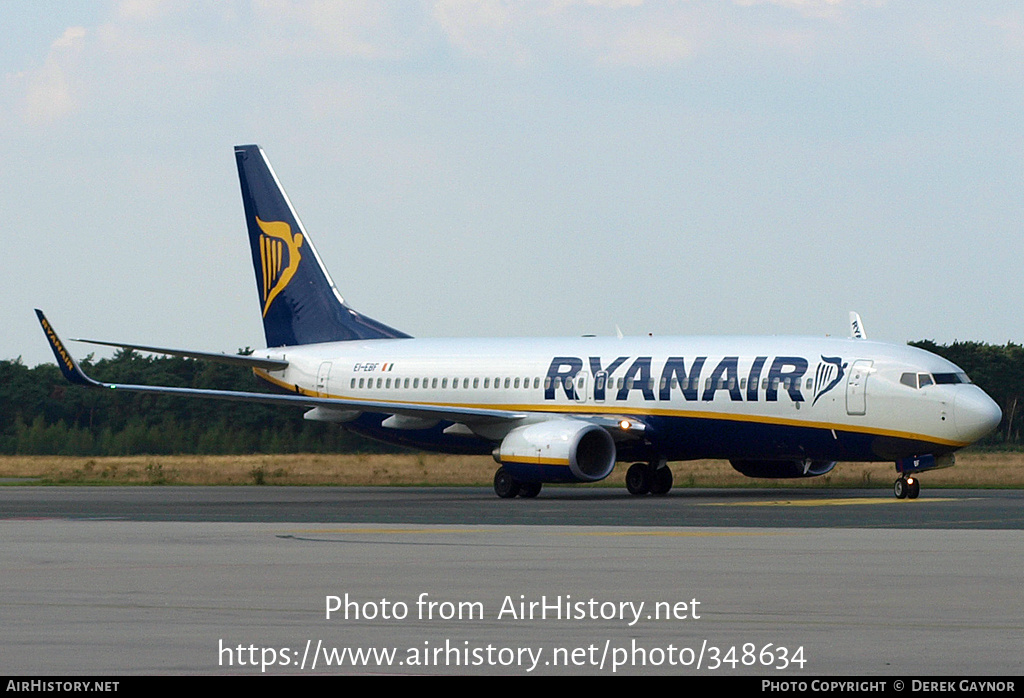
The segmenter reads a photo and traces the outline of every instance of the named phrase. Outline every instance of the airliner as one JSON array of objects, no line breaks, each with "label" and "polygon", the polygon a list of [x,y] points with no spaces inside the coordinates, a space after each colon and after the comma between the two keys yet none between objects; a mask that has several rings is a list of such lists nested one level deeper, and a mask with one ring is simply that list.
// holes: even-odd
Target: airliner
[{"label": "airliner", "polygon": [[70,382],[105,389],[289,405],[305,408],[305,419],[330,422],[371,438],[414,448],[461,454],[491,454],[497,463],[493,490],[502,498],[538,496],[544,483],[587,483],[605,480],[618,462],[630,462],[625,479],[630,494],[665,495],[674,484],[668,461],[724,458],[743,475],[759,478],[807,478],[827,474],[839,461],[890,461],[896,464],[895,496],[917,498],[920,472],[954,465],[954,452],[989,434],[1001,422],[1001,409],[953,363],[921,349],[866,340],[859,316],[851,315],[851,338],[717,337],[601,337],[504,339],[418,339],[357,312],[344,301],[260,146],[245,145],[234,148],[267,348],[242,356],[91,340],[77,341],[246,366],[275,392],[265,393],[97,382],[82,371],[41,310],[36,312],[63,374]]}]

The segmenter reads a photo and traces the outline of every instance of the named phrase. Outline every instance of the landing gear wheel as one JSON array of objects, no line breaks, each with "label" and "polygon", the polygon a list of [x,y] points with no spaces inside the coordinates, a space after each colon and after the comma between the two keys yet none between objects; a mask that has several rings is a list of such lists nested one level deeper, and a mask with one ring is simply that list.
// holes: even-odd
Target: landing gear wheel
[{"label": "landing gear wheel", "polygon": [[667,465],[662,467],[654,469],[650,489],[651,494],[656,495],[664,495],[669,492],[673,484],[673,475],[671,470]]},{"label": "landing gear wheel", "polygon": [[521,483],[520,486],[519,496],[522,498],[534,498],[539,494],[542,488],[542,483],[534,483],[531,482],[527,483]]},{"label": "landing gear wheel", "polygon": [[907,480],[907,497],[910,499],[914,499],[918,498],[920,491],[920,481],[915,478],[912,478]]},{"label": "landing gear wheel", "polygon": [[629,467],[626,476],[626,485],[629,492],[634,495],[641,495],[650,493],[653,479],[648,464],[644,463],[635,463]]},{"label": "landing gear wheel", "polygon": [[908,483],[902,476],[895,481],[893,489],[895,496],[899,499],[905,499],[908,495]]},{"label": "landing gear wheel", "polygon": [[521,488],[521,484],[513,478],[509,472],[500,466],[495,473],[493,486],[496,494],[501,498],[515,498],[520,492]]}]

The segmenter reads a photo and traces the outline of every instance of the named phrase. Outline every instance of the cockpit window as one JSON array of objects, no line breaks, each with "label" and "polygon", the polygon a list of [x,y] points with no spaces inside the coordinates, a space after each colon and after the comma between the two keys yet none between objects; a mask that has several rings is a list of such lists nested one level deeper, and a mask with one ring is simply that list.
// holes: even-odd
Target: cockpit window
[{"label": "cockpit window", "polygon": [[962,372],[948,373],[937,373],[933,374],[925,373],[916,373],[906,372],[901,375],[900,383],[912,388],[922,388],[934,384],[967,384],[971,382],[967,374]]},{"label": "cockpit window", "polygon": [[971,383],[971,381],[965,372],[956,372],[954,373],[935,373],[934,377],[936,384],[944,384]]}]

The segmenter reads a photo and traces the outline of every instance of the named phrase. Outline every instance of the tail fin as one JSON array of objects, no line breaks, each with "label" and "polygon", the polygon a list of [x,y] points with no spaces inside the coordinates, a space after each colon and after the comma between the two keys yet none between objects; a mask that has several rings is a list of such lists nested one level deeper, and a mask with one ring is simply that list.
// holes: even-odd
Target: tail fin
[{"label": "tail fin", "polygon": [[266,338],[268,347],[361,339],[404,338],[408,335],[358,313],[345,303],[310,240],[262,149],[256,145],[235,146],[235,152]]}]

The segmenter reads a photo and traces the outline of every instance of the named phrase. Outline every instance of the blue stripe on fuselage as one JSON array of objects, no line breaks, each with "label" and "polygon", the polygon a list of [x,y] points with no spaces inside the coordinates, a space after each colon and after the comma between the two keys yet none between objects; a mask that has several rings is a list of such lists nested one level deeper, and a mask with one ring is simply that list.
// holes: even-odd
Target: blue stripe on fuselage
[{"label": "blue stripe on fuselage", "polygon": [[[851,461],[887,461],[922,453],[940,454],[955,451],[956,447],[919,439],[827,428],[700,417],[670,416],[644,416],[643,421],[650,427],[647,441],[635,440],[621,441],[616,444],[618,461],[718,459],[764,459],[769,453],[772,460],[801,459]],[[444,434],[443,430],[453,423],[446,421],[426,430],[398,430],[381,427],[385,415],[365,413],[356,420],[345,424],[345,428],[374,439],[413,448],[449,453],[488,455],[495,445],[486,440],[469,436]]]}]

